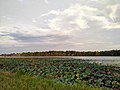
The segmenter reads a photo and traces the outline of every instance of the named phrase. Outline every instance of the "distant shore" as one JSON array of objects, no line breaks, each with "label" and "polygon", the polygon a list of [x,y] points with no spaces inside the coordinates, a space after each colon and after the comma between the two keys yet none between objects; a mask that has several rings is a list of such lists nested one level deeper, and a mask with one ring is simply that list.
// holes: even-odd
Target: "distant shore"
[{"label": "distant shore", "polygon": [[0,58],[72,58],[72,56],[0,56]]}]

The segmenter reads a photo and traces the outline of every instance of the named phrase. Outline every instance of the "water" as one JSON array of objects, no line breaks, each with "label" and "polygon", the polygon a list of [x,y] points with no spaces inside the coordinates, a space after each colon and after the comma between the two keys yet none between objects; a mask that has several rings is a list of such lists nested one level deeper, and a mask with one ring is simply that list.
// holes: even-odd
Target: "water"
[{"label": "water", "polygon": [[74,56],[70,58],[80,59],[89,60],[89,62],[93,63],[92,62],[98,63],[111,65],[115,65],[120,67],[120,56],[76,56],[74,58]]},{"label": "water", "polygon": [[81,59],[85,59],[98,60],[120,60],[120,56],[73,56],[70,58]]}]

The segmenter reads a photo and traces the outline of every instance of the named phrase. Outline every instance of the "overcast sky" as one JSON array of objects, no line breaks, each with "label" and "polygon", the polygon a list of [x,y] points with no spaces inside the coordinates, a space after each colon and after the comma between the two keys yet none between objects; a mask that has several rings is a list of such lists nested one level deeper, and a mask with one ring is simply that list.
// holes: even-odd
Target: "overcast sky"
[{"label": "overcast sky", "polygon": [[79,51],[98,50],[103,50],[120,49],[120,0],[0,0],[0,53],[26,52],[29,51],[37,51],[58,50],[75,50]]}]

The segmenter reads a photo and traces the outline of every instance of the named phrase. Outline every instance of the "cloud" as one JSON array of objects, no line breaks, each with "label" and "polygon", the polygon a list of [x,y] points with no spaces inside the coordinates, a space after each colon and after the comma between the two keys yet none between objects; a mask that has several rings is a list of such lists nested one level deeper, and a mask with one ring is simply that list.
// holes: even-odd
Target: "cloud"
[{"label": "cloud", "polygon": [[60,11],[58,10],[52,10],[47,13],[43,14],[39,17],[39,18],[53,14],[51,15],[59,15],[60,13]]},{"label": "cloud", "polygon": [[[96,7],[94,7],[90,5],[84,5],[76,4],[74,5],[73,5],[66,9],[62,11],[58,10],[57,11],[55,10],[51,10],[50,12],[43,14],[38,18],[36,18],[36,21],[38,21],[38,23],[43,23],[41,17],[42,18],[44,18],[46,26],[50,28],[51,29],[55,30],[59,30],[59,31],[64,29],[64,32],[68,32],[73,30],[73,28],[77,30],[77,29],[82,30],[86,28],[94,29],[94,27],[100,27],[100,29],[118,29],[120,25],[118,22],[120,20],[119,17],[119,7],[118,3],[117,5],[111,5],[104,7],[105,8],[105,12],[104,10],[100,10],[103,8]],[[98,4],[98,0],[94,1],[95,2]],[[100,4],[99,2],[99,6],[103,6]],[[65,24],[66,26],[66,27],[64,26]],[[43,25],[45,24],[41,24]]]},{"label": "cloud", "polygon": [[120,4],[116,4],[114,5],[108,5],[107,8],[109,12],[108,16],[114,21],[117,21],[118,17],[119,19],[120,11]]},{"label": "cloud", "polygon": [[[106,5],[106,6],[98,2],[98,0],[94,0],[94,3],[98,3],[97,4],[96,6],[93,6],[87,3],[87,5],[85,5],[75,4],[64,10],[57,12],[59,11],[53,11],[58,13],[51,13],[52,11],[49,12],[45,14],[43,14],[43,17],[50,17],[46,19],[48,19],[47,26],[54,31],[58,31],[60,34],[67,35],[72,35],[70,36],[74,38],[73,39],[69,39],[69,41],[74,43],[75,46],[76,44],[81,42],[82,43],[81,45],[85,44],[84,45],[82,48],[85,47],[87,47],[88,42],[89,42],[91,47],[95,45],[98,46],[96,45],[100,46],[96,48],[103,48],[103,44],[104,45],[104,49],[107,48],[105,45],[109,45],[110,47],[112,46],[114,41],[118,39],[116,37],[113,41],[112,39],[112,35],[111,35],[113,32],[109,35],[106,34],[112,31],[109,31],[111,30],[115,30],[118,32],[120,32],[119,30],[120,28],[120,24],[118,21],[120,17],[119,16],[119,6],[118,4],[112,5],[114,4]],[[50,19],[51,15],[52,15],[55,17]],[[104,32],[108,30],[109,30],[107,33]],[[115,35],[117,34],[113,34],[113,36]],[[97,5],[98,5],[100,6],[98,7]],[[99,43],[97,42],[98,40],[99,42]],[[103,36],[105,37],[100,37]],[[114,17],[114,21],[113,19]],[[109,40],[108,38],[109,36]],[[89,39],[89,41],[87,40]],[[118,44],[120,44],[119,42]],[[88,48],[90,48],[89,46]],[[106,10],[103,10],[104,9]],[[100,33],[102,34],[99,34]],[[87,42],[84,42],[85,41]]]},{"label": "cloud", "polygon": [[3,40],[1,41],[0,42],[0,44],[4,45],[5,44],[10,44],[8,45],[12,44],[15,44],[19,42],[15,41],[13,37],[7,36],[0,36],[0,40]]},{"label": "cloud", "polygon": [[[118,3],[114,3],[107,0],[106,2],[98,0],[86,0],[87,4],[84,0],[81,1],[78,2],[83,2],[85,3],[78,3],[70,5],[70,7],[64,9],[52,10],[48,12],[42,14],[38,17],[33,17],[31,20],[33,24],[34,25],[22,24],[17,24],[4,25],[0,27],[0,40],[1,40],[0,44],[2,48],[1,49],[3,48],[4,44],[9,44],[8,47],[14,45],[16,51],[21,49],[28,51],[31,50],[31,51],[40,50],[53,50],[51,49],[58,50],[96,50],[111,49],[115,49],[119,48],[120,44],[119,37],[120,39],[120,34],[119,36],[120,30],[120,4],[116,1]],[[109,1],[109,2],[113,4],[105,3]],[[4,17],[2,18],[7,18],[5,17]]]},{"label": "cloud", "polygon": [[63,41],[64,39],[64,41],[68,39],[69,36],[67,36],[60,34],[60,32],[55,31],[57,32],[50,30],[52,29],[44,29],[33,26],[32,26],[21,24],[18,25],[2,27],[0,27],[0,35],[1,35],[0,39],[3,40],[4,38],[4,42],[2,41],[1,40],[0,44],[4,45],[5,43],[8,44],[6,43],[11,44],[20,44],[22,45],[23,43],[23,46],[31,44],[32,41],[34,45],[35,44],[39,44],[43,43],[44,44],[48,44],[45,42],[49,42],[49,44],[52,43],[50,44],[57,43],[57,42],[59,43],[58,41]]},{"label": "cloud", "polygon": [[23,2],[25,0],[18,0],[19,2]]},{"label": "cloud", "polygon": [[47,5],[49,3],[48,0],[44,0],[44,1]]}]

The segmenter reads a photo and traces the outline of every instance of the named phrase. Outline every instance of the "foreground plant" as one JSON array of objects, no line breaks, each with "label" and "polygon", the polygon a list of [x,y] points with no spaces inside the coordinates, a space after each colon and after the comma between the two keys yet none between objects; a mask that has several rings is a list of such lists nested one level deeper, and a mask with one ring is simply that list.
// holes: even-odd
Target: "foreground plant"
[{"label": "foreground plant", "polygon": [[[91,86],[85,86],[87,85],[80,83],[82,84],[76,84],[72,85],[68,84],[65,84],[58,82],[55,81],[50,79],[39,79],[33,76],[27,74],[23,74],[19,72],[20,73],[15,74],[7,72],[0,72],[0,90],[103,90],[103,89],[99,88]],[[104,90],[106,90],[108,89],[104,89]]]},{"label": "foreground plant", "polygon": [[119,90],[120,84],[120,67],[111,66],[98,64],[96,63],[90,63],[87,61],[80,60],[62,59],[1,59],[0,62],[0,70],[3,71],[8,71],[14,73],[15,73],[19,71],[18,77],[21,74],[25,73],[30,76],[34,76],[41,79],[45,79],[45,78],[57,81],[58,82],[65,84],[73,85],[74,84],[81,84],[81,82],[84,82],[84,85],[91,86],[96,86],[102,88],[107,88],[112,89]]}]

